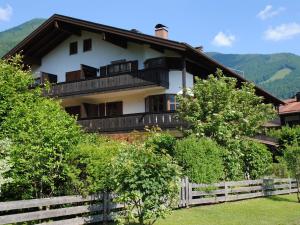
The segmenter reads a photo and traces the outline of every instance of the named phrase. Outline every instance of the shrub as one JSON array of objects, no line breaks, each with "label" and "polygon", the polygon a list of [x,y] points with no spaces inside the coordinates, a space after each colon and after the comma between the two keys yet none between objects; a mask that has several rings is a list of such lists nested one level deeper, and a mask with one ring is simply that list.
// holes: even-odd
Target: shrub
[{"label": "shrub", "polygon": [[151,133],[145,141],[145,147],[148,148],[152,148],[154,152],[158,153],[169,154],[170,156],[174,156],[175,152],[175,150],[176,138],[170,134],[166,132],[151,132]]},{"label": "shrub", "polygon": [[117,155],[124,143],[101,136],[94,134],[88,134],[90,135],[85,135],[85,137],[78,146],[72,153],[70,158],[71,162],[77,169],[77,174],[80,178],[81,184],[81,192],[96,193],[103,191],[109,191],[111,187],[110,183],[110,179],[111,171],[109,167],[112,159]]},{"label": "shrub", "polygon": [[140,224],[144,224],[148,221],[152,225],[158,218],[163,217],[170,211],[171,207],[175,204],[178,197],[180,180],[180,167],[174,164],[170,156],[161,154],[155,154],[151,149],[147,149],[141,146],[134,145],[130,145],[127,149],[123,151],[113,160],[111,169],[114,188],[114,192],[118,195],[117,202],[126,203],[126,211],[119,217],[130,219],[136,221]]},{"label": "shrub", "polygon": [[292,145],[294,146],[287,146],[287,147],[284,153],[284,159],[285,159],[289,170],[293,178],[295,178],[297,183],[297,194],[299,204],[300,202],[300,146],[296,145]]},{"label": "shrub", "polygon": [[189,177],[192,182],[201,183],[210,183],[222,180],[224,177],[224,169],[223,165],[222,156],[223,149],[212,140],[207,138],[203,138],[199,139],[194,136],[190,136],[181,140],[178,140],[175,149],[175,159],[178,161],[179,165],[183,167],[184,174]]},{"label": "shrub", "polygon": [[68,158],[70,153],[80,140],[81,134],[80,127],[76,124],[76,120],[65,112],[61,107],[59,102],[42,96],[42,92],[39,88],[33,89],[28,89],[33,80],[29,71],[24,71],[19,56],[9,61],[0,61],[0,137],[3,138],[7,137],[14,143],[10,150],[10,156],[12,164],[11,169],[8,174],[14,181],[3,186],[3,197],[10,199],[38,198],[71,193],[73,181],[71,179],[72,170],[68,163]]},{"label": "shrub", "polygon": [[287,146],[288,146],[300,143],[300,126],[298,125],[296,126],[291,127],[287,126],[283,126],[281,129],[277,130],[272,130],[268,133],[272,136],[278,139],[279,149],[281,157],[282,156],[286,147]]},{"label": "shrub", "polygon": [[2,139],[4,140],[0,140],[0,196],[1,194],[1,186],[4,184],[11,182],[12,180],[11,178],[7,177],[6,173],[10,170],[11,166],[9,160],[10,160],[9,155],[9,150],[11,146],[11,142],[7,139]]},{"label": "shrub", "polygon": [[261,177],[266,174],[267,171],[271,168],[272,164],[272,154],[267,148],[265,145],[256,142],[254,141],[246,140],[242,142],[241,143],[241,151],[243,154],[243,169],[244,175],[246,179],[257,179]]}]

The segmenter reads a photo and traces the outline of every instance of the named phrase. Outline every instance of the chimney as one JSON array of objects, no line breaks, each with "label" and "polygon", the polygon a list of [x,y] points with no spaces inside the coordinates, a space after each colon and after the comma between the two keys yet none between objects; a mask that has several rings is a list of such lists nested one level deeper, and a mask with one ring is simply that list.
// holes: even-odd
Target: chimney
[{"label": "chimney", "polygon": [[168,39],[168,27],[167,27],[162,24],[157,24],[155,27],[155,36],[158,37],[166,39]]},{"label": "chimney", "polygon": [[295,98],[296,96],[296,101],[299,102],[300,102],[300,92],[297,92]]},{"label": "chimney", "polygon": [[203,46],[197,46],[196,48],[195,46],[195,50],[200,51],[198,52],[203,52]]}]

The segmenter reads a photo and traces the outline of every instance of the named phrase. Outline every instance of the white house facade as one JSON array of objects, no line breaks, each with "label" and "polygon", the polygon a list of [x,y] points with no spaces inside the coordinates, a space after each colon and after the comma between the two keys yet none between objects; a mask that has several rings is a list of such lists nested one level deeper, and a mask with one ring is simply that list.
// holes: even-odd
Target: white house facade
[{"label": "white house facade", "polygon": [[[236,77],[241,83],[247,81],[227,68],[206,56],[203,52],[184,43],[167,40],[168,33],[167,28],[160,24],[156,25],[155,36],[146,35],[134,30],[130,31],[58,15],[54,15],[23,41],[3,57],[8,57],[21,51],[24,55],[24,63],[30,66],[37,82],[41,84],[48,80],[52,85],[50,91],[44,94],[60,98],[63,106],[67,112],[73,115],[77,115],[78,121],[86,130],[94,132],[129,132],[133,130],[142,130],[146,126],[152,126],[157,125],[166,129],[174,129],[184,125],[174,114],[178,105],[176,101],[176,95],[186,93],[182,90],[193,88],[195,75],[204,78],[218,68],[222,69],[230,76]],[[258,87],[257,92],[270,102],[279,105],[281,101]]]}]

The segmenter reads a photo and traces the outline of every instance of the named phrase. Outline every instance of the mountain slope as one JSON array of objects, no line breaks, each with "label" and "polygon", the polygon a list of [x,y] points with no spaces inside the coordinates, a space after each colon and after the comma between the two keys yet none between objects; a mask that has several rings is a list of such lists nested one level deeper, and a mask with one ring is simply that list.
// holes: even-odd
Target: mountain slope
[{"label": "mountain slope", "polygon": [[276,96],[284,99],[293,96],[296,92],[300,91],[300,56],[293,54],[289,53],[267,54],[224,54],[211,52],[207,54],[209,55],[221,63],[231,68],[243,71],[247,79],[252,81],[263,88],[270,92]]},{"label": "mountain slope", "polygon": [[29,34],[45,21],[45,19],[33,19],[20,25],[5,31],[1,32],[0,33],[0,57],[2,56],[17,44],[22,40]]}]

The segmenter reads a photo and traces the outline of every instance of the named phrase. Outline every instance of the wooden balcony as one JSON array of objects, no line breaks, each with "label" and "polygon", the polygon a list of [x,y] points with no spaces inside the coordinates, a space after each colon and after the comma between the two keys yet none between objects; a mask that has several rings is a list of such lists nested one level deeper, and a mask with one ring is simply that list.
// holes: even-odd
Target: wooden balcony
[{"label": "wooden balcony", "polygon": [[168,69],[160,68],[156,68],[152,69],[147,69],[141,70],[131,73],[122,74],[110,76],[106,76],[89,79],[82,80],[71,82],[65,82],[61,83],[53,84],[49,92],[44,94],[50,96],[54,96],[61,97],[87,94],[100,92],[115,91],[126,89],[142,88],[144,87],[159,86],[167,88],[169,87],[169,73]]},{"label": "wooden balcony", "polygon": [[158,126],[163,129],[174,129],[180,127],[185,126],[185,123],[177,118],[176,117],[175,112],[167,112],[163,113],[145,113],[131,114],[113,117],[96,118],[92,118],[82,119],[77,122],[89,132],[129,132],[135,130],[144,130],[146,126],[150,127],[154,126]]}]

